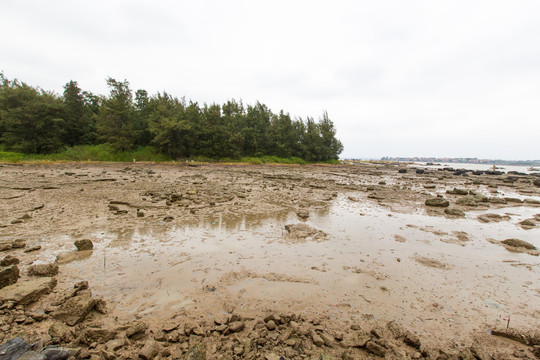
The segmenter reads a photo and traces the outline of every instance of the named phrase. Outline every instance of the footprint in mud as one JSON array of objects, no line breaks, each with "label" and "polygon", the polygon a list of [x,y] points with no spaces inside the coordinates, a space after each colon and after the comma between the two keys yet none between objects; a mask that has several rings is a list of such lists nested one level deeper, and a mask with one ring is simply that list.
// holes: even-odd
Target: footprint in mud
[{"label": "footprint in mud", "polygon": [[430,258],[422,256],[416,255],[413,259],[417,262],[425,266],[440,269],[447,270],[451,268],[451,266],[435,259]]}]

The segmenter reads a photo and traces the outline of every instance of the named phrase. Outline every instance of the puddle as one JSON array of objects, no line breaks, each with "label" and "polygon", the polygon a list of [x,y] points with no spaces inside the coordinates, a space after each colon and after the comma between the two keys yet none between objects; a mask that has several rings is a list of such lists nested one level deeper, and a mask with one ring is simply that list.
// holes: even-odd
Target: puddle
[{"label": "puddle", "polygon": [[[519,238],[540,247],[540,229],[524,230],[515,224],[540,212],[538,208],[524,206],[467,212],[466,219],[452,219],[427,215],[422,207],[411,214],[396,213],[369,203],[353,202],[340,194],[328,209],[310,213],[309,219],[303,223],[293,212],[276,213],[269,217],[223,216],[201,217],[198,222],[175,225],[164,223],[150,227],[126,229],[115,233],[102,231],[86,236],[95,239],[95,248],[91,257],[66,265],[67,282],[87,279],[96,294],[104,297],[117,316],[156,315],[191,307],[208,307],[208,313],[220,309],[223,303],[232,302],[238,306],[282,306],[286,311],[304,308],[323,309],[333,315],[354,319],[368,314],[373,317],[393,319],[426,334],[442,326],[468,330],[484,325],[501,325],[510,313],[515,325],[533,326],[538,323],[538,306],[531,307],[533,303],[540,304],[538,285],[540,258],[522,253],[512,253],[486,239]],[[286,236],[285,224],[304,223],[329,235],[326,240],[289,243],[281,240]],[[486,212],[509,215],[512,220],[493,223],[480,223],[476,217]]]}]

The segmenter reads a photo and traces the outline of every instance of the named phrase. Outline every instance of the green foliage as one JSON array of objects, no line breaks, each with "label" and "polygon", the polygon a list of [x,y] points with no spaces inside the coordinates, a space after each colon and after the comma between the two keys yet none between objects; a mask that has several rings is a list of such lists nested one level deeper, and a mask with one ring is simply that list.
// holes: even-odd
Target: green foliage
[{"label": "green foliage", "polygon": [[344,147],[336,137],[334,125],[325,111],[317,122],[312,118],[293,118],[283,111],[275,114],[263,103],[245,106],[241,101],[231,100],[222,105],[217,104],[203,105],[174,97],[164,92],[150,95],[144,90],[137,90],[134,97],[127,81],[118,81],[112,78],[106,80],[111,92],[106,96],[99,96],[81,90],[75,81],[67,82],[62,97],[16,81],[9,81],[0,73],[0,145],[9,152],[2,153],[4,158],[20,159],[18,152],[33,154],[50,154],[45,159],[110,161],[155,160],[158,152],[166,159],[236,159],[249,163],[281,163],[326,162],[337,159]]}]

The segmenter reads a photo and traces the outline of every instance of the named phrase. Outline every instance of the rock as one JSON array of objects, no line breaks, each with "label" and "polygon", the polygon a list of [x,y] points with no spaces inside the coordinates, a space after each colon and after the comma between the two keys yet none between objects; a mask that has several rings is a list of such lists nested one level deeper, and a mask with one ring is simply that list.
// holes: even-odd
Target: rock
[{"label": "rock", "polygon": [[95,328],[86,328],[83,332],[80,338],[81,343],[88,345],[90,345],[93,343],[103,344],[115,338],[116,336],[116,331],[107,329]]},{"label": "rock", "polygon": [[524,248],[528,250],[536,250],[536,247],[530,243],[527,242],[522,240],[516,239],[507,239],[500,242],[508,246],[519,248]]},{"label": "rock", "polygon": [[40,250],[41,249],[41,245],[37,244],[35,244],[29,247],[24,250],[24,253],[28,253]]},{"label": "rock", "polygon": [[425,172],[425,170],[423,169],[416,169],[416,174],[424,174]]},{"label": "rock", "polygon": [[57,255],[55,262],[58,264],[67,264],[74,261],[79,260],[81,260],[89,257],[92,255],[93,251],[89,250],[90,251],[66,251],[61,253]]},{"label": "rock", "polygon": [[505,219],[502,216],[498,214],[489,213],[487,214],[483,214],[478,216],[477,219],[481,222],[485,223],[494,222],[499,222]]},{"label": "rock", "polygon": [[324,340],[313,330],[311,332],[311,337],[313,342],[316,346],[320,347],[324,344]]},{"label": "rock", "polygon": [[271,331],[275,330],[276,329],[276,325],[274,321],[273,320],[269,320],[266,324],[266,328]]},{"label": "rock", "polygon": [[28,275],[32,276],[43,277],[51,277],[57,275],[59,271],[59,269],[58,265],[54,264],[41,264],[37,265],[33,265],[29,267]]},{"label": "rock", "polygon": [[519,203],[523,203],[523,200],[522,200],[518,198],[508,197],[503,198],[508,202]]},{"label": "rock", "polygon": [[431,198],[426,200],[425,203],[426,206],[439,207],[448,207],[449,205],[449,201],[442,198],[437,198],[439,197],[435,198]]},{"label": "rock", "polygon": [[96,304],[96,300],[92,298],[89,293],[86,292],[68,299],[56,310],[51,314],[52,317],[58,320],[62,321],[71,326],[73,326],[79,323],[84,320],[89,313],[93,310]]},{"label": "rock", "polygon": [[55,342],[58,343],[62,342],[67,343],[73,340],[74,336],[73,332],[71,330],[68,326],[61,322],[54,322],[49,328],[48,333]]},{"label": "rock", "polygon": [[540,187],[540,179],[535,179],[533,182],[534,185],[538,187]]},{"label": "rock", "polygon": [[10,243],[8,243],[2,242],[4,243],[0,243],[0,252],[11,250],[12,248]]},{"label": "rock", "polygon": [[323,340],[325,345],[331,348],[333,348],[335,344],[334,341],[333,337],[332,337],[327,334],[323,332],[323,333],[320,334],[321,339]]},{"label": "rock", "polygon": [[412,333],[407,331],[405,334],[404,340],[405,344],[406,344],[418,350],[420,350],[421,346],[421,343],[418,337]]},{"label": "rock", "polygon": [[5,287],[16,283],[19,277],[19,270],[16,264],[4,267],[0,267],[0,289]]},{"label": "rock", "polygon": [[0,289],[0,302],[12,301],[21,305],[26,305],[36,301],[42,296],[51,292],[51,290],[55,287],[57,282],[55,278],[43,277],[45,278],[40,278],[16,283]]},{"label": "rock", "polygon": [[540,205],[540,201],[535,199],[530,199],[528,198],[523,200],[524,202],[525,203],[535,205]]},{"label": "rock", "polygon": [[523,229],[531,229],[535,227],[536,225],[536,221],[535,223],[534,219],[528,219],[524,220],[519,223]]},{"label": "rock", "polygon": [[461,210],[453,208],[448,208],[444,210],[445,214],[449,215],[450,216],[461,217],[465,217],[465,213]]},{"label": "rock", "polygon": [[68,349],[57,347],[48,347],[46,348],[40,352],[41,354],[45,355],[47,360],[67,360],[70,356],[70,352]]},{"label": "rock", "polygon": [[492,197],[488,199],[489,204],[490,203],[499,204],[505,204],[508,202],[505,199],[497,197]]},{"label": "rock", "polygon": [[298,217],[299,218],[303,220],[307,220],[305,219],[309,218],[309,212],[305,211],[299,211],[296,213]]},{"label": "rock", "polygon": [[466,197],[458,199],[456,202],[456,204],[460,205],[473,207],[477,207],[478,205],[473,196],[466,196]]},{"label": "rock", "polygon": [[138,321],[131,325],[126,331],[126,336],[129,338],[139,339],[142,335],[143,337],[145,333],[148,328],[148,325],[142,321]]},{"label": "rock", "polygon": [[206,346],[200,343],[198,344],[189,349],[185,359],[188,360],[206,360]]},{"label": "rock", "polygon": [[287,241],[295,243],[300,243],[310,241],[321,241],[327,239],[327,234],[320,230],[318,230],[306,224],[301,223],[299,224],[290,224],[285,226],[285,230],[288,232]]},{"label": "rock", "polygon": [[385,357],[386,353],[386,349],[380,345],[373,341],[368,341],[366,344],[366,350],[371,353],[378,356],[383,357]]},{"label": "rock", "polygon": [[75,241],[74,245],[77,247],[78,251],[93,250],[93,244],[91,240],[87,239],[81,239],[83,240],[79,240]]},{"label": "rock", "polygon": [[158,354],[160,348],[158,343],[152,340],[148,340],[145,344],[144,346],[139,353],[139,358],[145,360],[151,360],[155,358]]},{"label": "rock", "polygon": [[452,190],[447,190],[446,192],[447,194],[460,195],[468,195],[469,193],[469,191],[465,189],[455,188]]},{"label": "rock", "polygon": [[0,262],[0,266],[4,266],[15,265],[19,264],[20,260],[11,255],[6,255]]},{"label": "rock", "polygon": [[398,173],[407,173],[407,169],[400,169],[399,168]]},{"label": "rock", "polygon": [[162,330],[165,332],[169,332],[178,328],[179,327],[179,323],[176,321],[172,320],[168,320],[167,322],[166,320],[162,326]]},{"label": "rock", "polygon": [[38,353],[34,351],[30,351],[26,352],[21,356],[16,359],[18,360],[47,360],[47,357],[43,354]]},{"label": "rock", "polygon": [[234,333],[242,331],[245,327],[245,324],[241,321],[234,321],[229,324],[228,327],[229,332]]},{"label": "rock", "polygon": [[14,360],[18,358],[23,354],[29,350],[32,347],[24,341],[21,337],[17,337],[8,341],[4,344],[0,346],[0,358],[3,360]]},{"label": "rock", "polygon": [[18,249],[25,248],[26,246],[26,241],[22,239],[17,239],[12,242],[11,247],[14,249]]}]

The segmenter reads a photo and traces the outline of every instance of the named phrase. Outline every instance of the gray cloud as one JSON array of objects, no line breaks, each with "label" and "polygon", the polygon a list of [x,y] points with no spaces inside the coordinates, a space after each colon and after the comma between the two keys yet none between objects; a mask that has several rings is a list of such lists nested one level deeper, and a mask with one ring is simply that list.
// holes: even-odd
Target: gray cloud
[{"label": "gray cloud", "polygon": [[242,98],[246,102],[262,101],[276,111],[284,109],[294,115],[318,117],[324,109],[328,111],[345,146],[345,157],[378,157],[388,155],[420,155],[516,158],[540,158],[540,144],[537,140],[540,129],[540,24],[537,20],[540,3],[532,0],[515,3],[503,1],[394,1],[374,2],[346,0],[330,2],[316,1],[176,1],[70,1],[6,0],[0,3],[0,42],[1,68],[7,75],[60,93],[67,80],[77,80],[83,88],[99,93],[107,92],[104,79],[108,76],[129,80],[134,89],[144,88],[151,92],[162,91],[204,102],[222,102],[232,98]]}]

